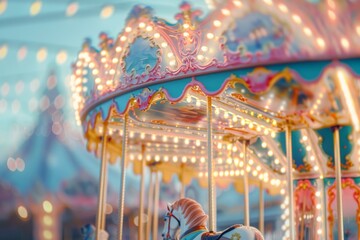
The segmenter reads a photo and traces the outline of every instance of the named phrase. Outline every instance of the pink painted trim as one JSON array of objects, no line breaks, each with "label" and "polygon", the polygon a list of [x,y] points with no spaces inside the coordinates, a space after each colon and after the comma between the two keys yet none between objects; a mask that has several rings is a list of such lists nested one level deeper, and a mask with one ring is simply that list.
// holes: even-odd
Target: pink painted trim
[{"label": "pink painted trim", "polygon": [[[152,83],[146,83],[137,86],[133,88],[128,89],[122,92],[112,92],[112,93],[102,97],[84,107],[83,111],[81,111],[81,115],[83,119],[86,117],[85,114],[90,111],[91,107],[93,109],[110,99],[115,102],[110,106],[115,106],[119,114],[122,115],[130,109],[130,103],[128,99],[124,111],[120,111],[120,110],[116,103],[113,99],[126,93],[130,91],[134,91],[138,89],[147,87],[152,85]],[[231,79],[230,76],[224,80],[220,88],[213,92],[209,92],[204,85],[200,82],[196,81],[196,77],[192,77],[193,80],[185,86],[183,90],[181,95],[177,98],[172,98],[166,89],[161,90],[165,95],[167,100],[173,103],[177,103],[183,99],[188,89],[194,86],[198,86],[207,96],[216,96],[224,90]],[[346,69],[349,73],[351,75],[358,78],[360,75],[357,75],[348,65],[344,64],[339,61],[334,61],[330,63],[330,64],[323,68],[318,78],[312,81],[306,81],[300,74],[293,70],[291,70],[294,80],[304,85],[308,85],[315,84],[321,81],[324,77],[327,71],[332,68],[340,67]],[[107,110],[107,114],[102,114],[102,118],[106,120],[109,116],[109,111],[111,107]],[[169,82],[169,80],[165,80],[167,81],[156,82],[153,84],[158,84],[162,82]],[[94,127],[94,118],[93,121],[90,120],[92,127]],[[243,78],[243,76],[238,76],[239,78]],[[96,113],[92,115],[98,115]]]}]

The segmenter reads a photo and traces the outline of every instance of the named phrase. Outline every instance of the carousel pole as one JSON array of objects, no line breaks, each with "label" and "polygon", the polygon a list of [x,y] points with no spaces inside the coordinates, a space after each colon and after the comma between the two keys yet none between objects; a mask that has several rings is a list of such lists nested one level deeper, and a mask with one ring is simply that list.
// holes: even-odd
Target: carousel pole
[{"label": "carousel pole", "polygon": [[146,240],[150,240],[151,225],[152,213],[153,209],[154,191],[153,174],[151,167],[150,169],[150,178],[148,196],[148,203],[147,216],[148,222],[147,220],[146,231]]},{"label": "carousel pole", "polygon": [[102,145],[101,163],[100,172],[99,194],[98,201],[98,205],[96,221],[96,239],[99,239],[101,230],[105,230],[105,219],[104,221],[105,216],[106,196],[106,188],[107,190],[106,182],[107,160],[106,156],[107,134],[107,122],[104,122],[103,128]]},{"label": "carousel pole", "polygon": [[180,178],[181,184],[180,195],[180,199],[185,197],[185,190],[184,175],[184,164],[181,164],[181,171]]},{"label": "carousel pole", "polygon": [[158,239],[158,219],[159,201],[159,195],[160,185],[159,172],[156,171],[155,174],[155,180],[154,205],[153,225],[153,240]]},{"label": "carousel pole", "polygon": [[344,238],[343,216],[342,199],[342,186],[341,165],[340,144],[339,130],[339,126],[335,126],[334,128],[333,126],[334,150],[334,158],[335,156],[334,162],[335,162],[336,192],[337,213],[338,217],[338,238],[339,240],[343,240]]},{"label": "carousel pole", "polygon": [[142,145],[142,159],[141,172],[140,191],[140,202],[138,222],[138,238],[139,240],[143,240],[144,236],[143,225],[143,221],[144,203],[144,194],[145,188],[144,190],[145,182],[145,169],[146,165],[145,150],[145,145]]},{"label": "carousel pole", "polygon": [[104,181],[103,185],[104,191],[103,204],[104,202],[103,211],[103,216],[101,224],[101,229],[104,230],[105,230],[106,222],[106,216],[107,200],[107,194],[108,178],[108,168],[107,165],[104,174]]},{"label": "carousel pole", "polygon": [[209,230],[212,231],[216,232],[216,193],[214,177],[213,171],[214,169],[212,146],[213,141],[212,140],[212,101],[211,97],[207,97],[207,140],[208,162],[208,188],[209,210]]},{"label": "carousel pole", "polygon": [[290,238],[291,240],[295,240],[295,234],[294,209],[295,211],[294,206],[293,185],[292,166],[292,136],[291,129],[290,125],[286,125],[286,145],[287,165],[287,179],[288,185],[289,205],[289,218],[290,218],[289,222]]},{"label": "carousel pole", "polygon": [[260,181],[259,192],[259,229],[261,233],[264,233],[264,194],[263,185],[263,181]]},{"label": "carousel pole", "polygon": [[121,163],[120,161],[121,167],[120,165],[121,177],[120,188],[119,209],[119,216],[118,235],[118,239],[121,240],[123,239],[123,218],[124,212],[125,192],[125,186],[126,176],[125,165],[126,161],[127,143],[127,129],[128,115],[126,114],[124,115],[123,126],[123,131],[122,148]]},{"label": "carousel pole", "polygon": [[243,142],[243,151],[244,163],[245,169],[243,177],[244,191],[244,225],[246,226],[250,226],[249,211],[249,189],[248,178],[248,174],[246,170],[247,162],[247,150],[248,142],[249,141],[245,140]]}]

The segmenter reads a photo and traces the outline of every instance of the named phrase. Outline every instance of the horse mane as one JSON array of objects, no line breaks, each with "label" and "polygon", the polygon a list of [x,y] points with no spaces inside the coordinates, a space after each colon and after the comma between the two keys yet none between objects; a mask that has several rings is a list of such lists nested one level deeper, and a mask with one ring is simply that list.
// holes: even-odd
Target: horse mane
[{"label": "horse mane", "polygon": [[172,208],[175,210],[179,210],[180,209],[186,222],[185,224],[187,225],[189,229],[198,226],[202,226],[206,227],[206,223],[208,217],[203,210],[201,205],[195,201],[191,199],[187,198],[182,198],[172,204]]}]

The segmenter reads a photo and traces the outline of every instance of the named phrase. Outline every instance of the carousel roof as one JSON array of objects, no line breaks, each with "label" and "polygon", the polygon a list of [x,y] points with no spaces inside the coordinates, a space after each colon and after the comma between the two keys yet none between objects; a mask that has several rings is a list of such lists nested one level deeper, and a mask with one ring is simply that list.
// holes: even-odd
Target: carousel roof
[{"label": "carousel roof", "polygon": [[[194,176],[206,180],[206,135],[207,130],[206,105],[208,96],[212,97],[214,153],[216,165],[215,177],[227,181],[246,172],[252,172],[253,184],[264,179],[271,191],[278,192],[280,188],[273,188],[285,180],[286,165],[284,131],[287,126],[291,126],[292,132],[294,173],[296,178],[332,177],[334,173],[333,127],[342,126],[340,131],[341,159],[344,176],[358,174],[360,116],[359,99],[360,49],[356,42],[360,40],[358,2],[290,1],[259,0],[255,1],[235,1],[216,2],[216,8],[207,14],[185,2],[180,5],[179,13],[175,15],[176,22],[169,22],[156,16],[150,7],[135,6],[129,14],[122,32],[114,40],[102,33],[98,49],[86,40],[75,63],[71,83],[75,110],[78,123],[82,122],[90,151],[95,151],[100,143],[97,138],[104,130],[103,121],[108,123],[108,133],[111,137],[109,151],[113,160],[121,154],[122,124],[125,113],[129,115],[129,158],[133,160],[145,158],[169,175],[176,172],[188,181]],[[242,149],[245,140],[250,142],[248,162],[244,163]],[[141,154],[145,145],[145,155]]]}]

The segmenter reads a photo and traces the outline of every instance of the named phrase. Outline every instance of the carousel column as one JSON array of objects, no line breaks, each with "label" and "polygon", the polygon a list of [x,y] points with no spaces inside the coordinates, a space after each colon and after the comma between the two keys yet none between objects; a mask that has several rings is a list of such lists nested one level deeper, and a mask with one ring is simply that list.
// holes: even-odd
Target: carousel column
[{"label": "carousel column", "polygon": [[180,199],[185,197],[185,188],[184,173],[184,165],[182,162],[181,167],[180,179],[181,183],[180,195]]},{"label": "carousel column", "polygon": [[213,171],[214,169],[213,154],[212,147],[213,149],[212,132],[212,101],[211,97],[207,97],[207,140],[208,162],[208,184],[209,212],[209,225],[210,231],[216,231],[216,191]]},{"label": "carousel column", "polygon": [[157,170],[155,173],[155,182],[154,205],[153,222],[153,240],[158,239],[158,219],[159,201],[160,181],[159,177],[159,173]]},{"label": "carousel column", "polygon": [[249,191],[248,174],[246,169],[247,163],[247,150],[248,142],[249,141],[245,140],[243,142],[243,151],[244,163],[245,169],[243,177],[244,191],[244,225],[246,226],[250,226],[249,209]]},{"label": "carousel column", "polygon": [[259,228],[260,232],[264,234],[264,194],[263,185],[263,181],[260,181],[259,192]]},{"label": "carousel column", "polygon": [[119,216],[118,235],[118,239],[121,240],[123,239],[123,220],[124,210],[125,194],[126,168],[125,170],[126,165],[126,161],[127,143],[128,138],[127,137],[127,128],[128,116],[129,115],[125,114],[123,124],[123,131],[122,148],[122,152],[120,165],[121,177],[120,188],[119,209]]},{"label": "carousel column", "polygon": [[96,223],[96,239],[100,239],[100,234],[104,229],[105,231],[105,214],[106,200],[107,182],[106,178],[107,176],[106,171],[107,173],[107,158],[106,154],[107,138],[107,122],[104,122],[103,128],[102,145],[101,163],[100,172],[99,194],[98,201],[98,205]]},{"label": "carousel column", "polygon": [[142,159],[141,172],[140,191],[140,202],[138,222],[138,238],[139,240],[143,240],[144,236],[143,226],[143,222],[144,202],[144,194],[145,188],[144,190],[145,180],[145,169],[146,165],[145,150],[145,145],[142,145]]},{"label": "carousel column", "polygon": [[339,240],[343,240],[344,238],[343,216],[342,201],[342,186],[341,165],[340,144],[339,130],[339,126],[335,126],[334,128],[333,126],[334,149],[335,174],[336,188],[336,201],[337,205],[338,225],[338,238]]},{"label": "carousel column", "polygon": [[150,170],[150,178],[148,196],[148,204],[147,215],[146,236],[146,240],[150,240],[151,224],[153,207],[154,193],[154,192],[153,173],[151,167]]},{"label": "carousel column", "polygon": [[288,185],[289,205],[289,222],[290,238],[291,240],[295,240],[295,232],[294,211],[294,203],[293,186],[293,182],[292,169],[293,171],[292,162],[292,137],[291,128],[288,124],[286,127],[286,146],[287,166],[287,179]]}]

